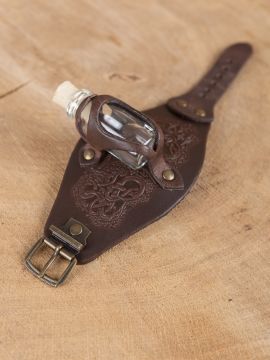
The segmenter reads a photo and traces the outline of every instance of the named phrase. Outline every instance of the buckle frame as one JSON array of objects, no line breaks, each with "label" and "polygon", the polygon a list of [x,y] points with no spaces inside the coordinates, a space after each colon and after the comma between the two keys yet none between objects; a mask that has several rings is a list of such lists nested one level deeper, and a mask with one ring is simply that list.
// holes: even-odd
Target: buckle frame
[{"label": "buckle frame", "polygon": [[[25,264],[27,268],[33,275],[37,277],[42,281],[51,286],[56,287],[63,283],[77,262],[75,255],[73,255],[65,250],[63,245],[56,243],[50,239],[46,237],[41,237],[37,242],[31,249],[27,255],[25,259]],[[49,259],[45,264],[42,269],[39,269],[33,265],[32,260],[33,256],[39,251],[44,244],[48,246],[54,250],[54,252]],[[64,258],[70,262],[64,271],[58,279],[54,279],[46,274],[46,272],[51,266],[59,255]]]},{"label": "buckle frame", "polygon": [[[50,226],[49,229],[52,235],[48,237],[44,236],[39,239],[30,250],[25,258],[25,264],[28,270],[36,277],[45,283],[51,286],[56,287],[64,282],[71,271],[77,263],[76,255],[83,249],[86,244],[86,240],[91,232],[86,226],[71,218],[61,229],[53,225]],[[47,246],[53,250],[53,254],[49,258],[43,267],[40,269],[33,264],[32,259],[44,245]],[[60,257],[68,261],[68,264],[60,276],[56,280],[47,274],[48,270],[59,256]],[[74,233],[74,229],[78,231]]]}]

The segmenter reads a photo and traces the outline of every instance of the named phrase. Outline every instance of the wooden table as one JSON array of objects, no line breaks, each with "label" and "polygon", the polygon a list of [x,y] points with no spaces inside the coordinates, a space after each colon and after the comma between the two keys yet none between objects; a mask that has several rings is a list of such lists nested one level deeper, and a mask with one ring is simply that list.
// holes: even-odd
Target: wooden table
[{"label": "wooden table", "polygon": [[[270,185],[270,39],[270,8],[267,0],[185,1],[181,0],[149,1],[108,0],[90,1],[1,0],[0,95],[0,152],[1,156],[0,205],[1,237],[0,358],[7,360],[67,360],[108,359],[165,360],[270,359],[270,281]],[[78,137],[72,122],[67,121],[62,110],[50,102],[57,83],[67,79],[82,87],[89,87],[99,93],[108,93],[121,98],[135,107],[145,109],[183,92],[196,82],[224,47],[237,41],[250,41],[254,47],[254,55],[216,108],[216,119],[209,137],[206,161],[198,182],[184,202],[163,219],[128,239],[87,266],[78,267],[65,285],[57,289],[46,286],[34,278],[25,268],[23,259],[30,247],[42,234],[42,229],[54,200],[69,156]]]}]

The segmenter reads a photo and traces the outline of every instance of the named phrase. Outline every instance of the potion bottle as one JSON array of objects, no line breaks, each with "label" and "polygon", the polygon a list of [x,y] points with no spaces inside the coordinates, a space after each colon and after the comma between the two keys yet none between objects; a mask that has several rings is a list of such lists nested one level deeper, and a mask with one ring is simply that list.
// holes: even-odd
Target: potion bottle
[{"label": "potion bottle", "polygon": [[[111,134],[127,141],[144,145],[152,149],[155,143],[156,137],[156,131],[150,123],[132,113],[126,109],[110,104],[105,104],[102,108],[99,118],[100,123],[107,132]],[[86,98],[95,96],[95,94],[89,90],[83,89],[79,90],[72,84],[68,81],[63,82],[65,83],[60,84],[55,93],[53,101],[65,108],[68,117],[75,121],[76,113],[80,105]],[[116,150],[112,149],[107,151],[133,169],[138,169],[145,165],[147,159],[142,154],[121,150]],[[89,120],[89,116],[91,109],[91,100],[84,108],[81,115],[82,130],[86,136],[87,128],[87,124]]]}]

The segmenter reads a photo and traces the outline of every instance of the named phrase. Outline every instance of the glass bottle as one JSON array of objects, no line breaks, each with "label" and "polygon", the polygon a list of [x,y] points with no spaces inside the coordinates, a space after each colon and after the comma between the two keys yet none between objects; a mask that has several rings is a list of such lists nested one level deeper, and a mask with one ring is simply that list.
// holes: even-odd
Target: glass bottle
[{"label": "glass bottle", "polygon": [[[131,113],[127,110],[111,104],[107,104],[102,107],[102,111],[99,118],[101,124],[107,132],[126,140],[147,146],[152,149],[154,145],[156,136],[156,132],[152,125]],[[65,81],[56,90],[53,100],[66,109],[67,116],[74,120],[79,106],[84,99],[94,95],[90,90],[79,90],[69,82]],[[133,169],[138,169],[145,165],[147,159],[142,155],[135,152],[131,152],[120,150],[112,150],[108,151],[117,158]],[[89,102],[82,111],[81,116],[83,125],[82,130],[86,134],[90,111],[91,111],[91,102]]]}]

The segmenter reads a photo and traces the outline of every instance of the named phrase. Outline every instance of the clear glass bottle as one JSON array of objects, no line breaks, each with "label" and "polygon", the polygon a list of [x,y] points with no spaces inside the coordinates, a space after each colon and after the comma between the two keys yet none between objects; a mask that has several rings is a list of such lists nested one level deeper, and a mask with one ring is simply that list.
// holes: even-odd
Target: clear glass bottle
[{"label": "clear glass bottle", "polygon": [[[156,136],[156,131],[151,125],[127,110],[111,104],[103,106],[100,118],[100,122],[106,131],[122,139],[147,146],[152,149],[154,145]],[[68,116],[73,119],[75,119],[77,109],[83,100],[87,97],[95,95],[89,90],[79,90],[70,83],[67,80],[58,87],[54,96],[54,101],[65,108]],[[117,158],[133,169],[138,169],[145,165],[147,160],[143,155],[133,152],[129,152],[121,150],[110,150],[109,152]],[[86,135],[88,121],[91,108],[91,102],[89,102],[82,112],[81,117],[83,121],[83,125],[82,129]]]}]

